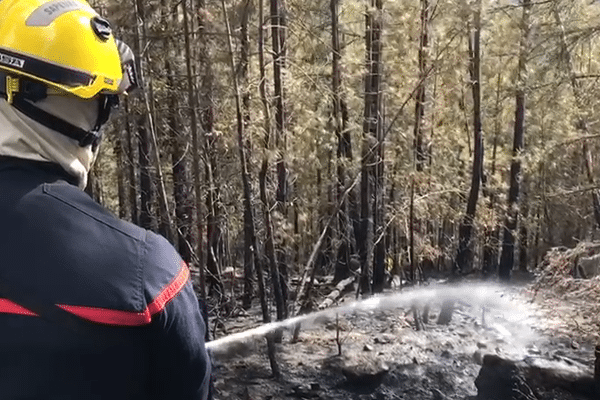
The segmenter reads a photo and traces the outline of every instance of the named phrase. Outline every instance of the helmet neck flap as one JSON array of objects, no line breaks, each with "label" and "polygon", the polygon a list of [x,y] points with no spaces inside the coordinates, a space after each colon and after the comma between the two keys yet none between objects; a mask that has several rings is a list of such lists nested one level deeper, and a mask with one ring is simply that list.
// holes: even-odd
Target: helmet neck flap
[{"label": "helmet neck flap", "polygon": [[101,127],[108,121],[112,109],[118,106],[119,100],[117,95],[108,95],[102,94],[98,95],[98,115],[96,123],[94,127],[91,131],[87,131],[43,110],[35,105],[36,102],[46,99],[48,95],[48,89],[44,84],[27,79],[21,78],[15,78],[0,71],[0,96],[7,100],[14,108],[33,120],[46,127],[62,134],[78,142],[80,147],[92,146],[93,152],[97,149],[102,137]]}]

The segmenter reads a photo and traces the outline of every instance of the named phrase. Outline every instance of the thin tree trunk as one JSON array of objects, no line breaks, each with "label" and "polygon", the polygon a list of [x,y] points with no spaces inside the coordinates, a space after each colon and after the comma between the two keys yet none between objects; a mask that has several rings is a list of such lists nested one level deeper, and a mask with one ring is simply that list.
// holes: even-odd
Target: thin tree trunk
[{"label": "thin tree trunk", "polygon": [[[150,164],[153,161],[157,176],[156,183],[157,197],[159,209],[159,217],[158,226],[165,237],[172,242],[174,235],[171,229],[172,224],[162,170],[157,138],[152,109],[153,99],[149,99],[142,90],[141,98],[146,110],[145,116],[146,130],[145,134],[148,135],[148,159]],[[147,30],[144,6],[142,0],[135,0],[134,5],[135,5],[136,15],[140,23],[136,23],[136,30],[137,44],[136,53],[141,62],[141,49],[146,47],[147,39]],[[153,93],[152,81],[149,79],[148,85],[151,98]],[[140,26],[141,22],[141,32],[139,32]]]},{"label": "thin tree trunk", "polygon": [[129,196],[131,215],[131,222],[139,226],[139,209],[138,200],[139,198],[137,172],[136,151],[138,147],[136,141],[138,140],[132,131],[132,123],[130,115],[130,101],[126,98],[124,102],[125,104],[125,123],[127,146],[127,168],[129,179]]},{"label": "thin tree trunk", "polygon": [[470,70],[473,100],[474,146],[471,187],[468,199],[466,213],[459,228],[459,245],[453,268],[454,273],[466,272],[472,268],[473,257],[472,242],[472,238],[474,222],[479,195],[483,172],[483,166],[484,152],[482,130],[481,101],[480,45],[481,25],[481,0],[478,0],[475,6],[474,17],[474,29],[472,37],[469,38],[470,58]]},{"label": "thin tree trunk", "polygon": [[421,0],[421,26],[419,50],[418,56],[419,72],[419,77],[420,81],[415,96],[415,115],[414,136],[415,142],[414,147],[416,171],[423,171],[428,162],[428,140],[426,130],[426,119],[425,117],[428,98],[427,92],[428,88],[428,78],[429,50],[430,10],[431,7],[430,0]]},{"label": "thin tree trunk", "polygon": [[[118,194],[119,214],[119,218],[126,220],[129,219],[129,208],[128,193],[126,183],[126,171],[122,168],[117,168],[117,184]],[[123,150],[126,148],[126,136],[122,129],[118,129],[118,136],[115,141],[114,147],[115,155],[118,165],[122,166],[126,165],[126,157]]]},{"label": "thin tree trunk", "polygon": [[[241,48],[240,71],[240,83],[242,86],[242,110],[244,126],[244,131],[249,127],[250,121],[250,93],[248,81],[249,65],[250,46],[248,26],[249,22],[249,10],[253,3],[253,0],[244,0],[241,28]],[[251,208],[244,210],[244,289],[242,297],[242,307],[247,310],[251,307],[252,300],[254,289],[254,278],[253,280],[254,266],[253,261],[254,257],[253,253],[259,250],[254,248],[254,238],[255,238],[253,213]],[[250,151],[249,139],[245,141],[249,144],[243,143],[246,151]]]},{"label": "thin tree trunk", "polygon": [[523,184],[521,205],[522,213],[521,220],[519,226],[519,271],[526,272],[528,268],[528,235],[529,233],[525,222],[528,217],[529,211],[529,206],[527,192],[527,182],[524,182]]},{"label": "thin tree trunk", "polygon": [[[193,163],[192,168],[195,197],[195,211],[194,222],[197,229],[197,248],[195,249],[199,262],[198,262],[200,294],[202,299],[206,301],[206,283],[204,266],[202,262],[202,223],[203,219],[202,210],[203,209],[201,191],[200,154],[198,135],[197,105],[197,95],[192,67],[192,58],[189,22],[187,0],[183,0],[182,5],[183,13],[185,52],[188,104],[191,120],[192,149]],[[202,34],[203,25],[200,29]]]},{"label": "thin tree trunk", "polygon": [[413,284],[416,283],[416,273],[417,263],[415,257],[415,217],[414,208],[415,186],[415,181],[414,176],[411,180],[410,196],[409,211],[409,255],[410,269],[409,273],[410,277],[410,280]]},{"label": "thin tree trunk", "polygon": [[[149,149],[150,143],[146,125],[147,121],[144,115],[136,107],[135,112],[135,119],[137,138],[137,162],[139,165],[139,174],[140,204],[137,222],[143,228],[152,230],[155,229],[154,219],[151,210],[154,197],[154,191],[152,185],[152,179],[150,167]],[[139,55],[141,54],[141,41],[142,39],[139,26],[143,21],[143,5],[139,3],[139,0],[133,0],[133,4],[136,13],[133,46],[134,53],[138,56],[136,59],[138,70],[142,72],[142,59]]]},{"label": "thin tree trunk", "polygon": [[372,61],[372,12],[367,5],[365,16],[365,39],[366,57],[365,61],[367,70],[367,74],[365,80],[363,135],[361,169],[362,177],[361,181],[360,216],[360,229],[358,232],[356,241],[359,245],[359,254],[361,269],[361,278],[357,290],[357,294],[370,292],[371,274],[370,262],[373,260],[373,237],[372,204],[371,200],[372,192],[372,178],[373,180],[372,166],[375,164],[374,159],[375,144],[370,133],[372,122],[371,122],[373,111],[373,86],[371,77],[372,71],[371,63]]},{"label": "thin tree trunk", "polygon": [[176,95],[177,91],[173,68],[168,57],[165,63],[165,69],[167,73],[167,80],[171,90],[170,103],[171,112],[169,113],[168,120],[169,127],[172,146],[171,161],[171,165],[173,178],[173,197],[175,205],[176,231],[176,242],[179,252],[184,260],[189,264],[193,262],[194,250],[197,246],[193,231],[193,184],[190,182],[189,163],[188,155],[186,150],[190,142],[188,132],[183,129],[175,111],[180,107]]},{"label": "thin tree trunk", "polygon": [[[286,32],[287,28],[285,0],[270,0],[271,24],[273,55],[274,96],[275,104],[275,144],[278,155],[276,163],[277,175],[278,180],[276,198],[277,204],[284,220],[288,220],[288,185],[286,156],[287,150],[287,139],[286,116],[284,85],[284,76],[286,68]],[[285,234],[277,252],[277,269],[276,274],[282,294],[282,304],[277,306],[277,313],[283,318],[287,318],[287,264],[288,254]],[[278,229],[286,229],[281,225]]]},{"label": "thin tree trunk", "polygon": [[[342,94],[341,83],[341,46],[339,34],[339,0],[330,0],[330,8],[332,20],[332,66],[333,118],[335,135],[338,141],[337,156],[337,189],[336,194],[339,202],[345,188],[347,179],[346,164],[352,160],[351,138],[348,126],[348,115],[346,102]],[[348,202],[344,201],[338,214],[338,235],[340,244],[337,250],[334,280],[338,281],[347,278],[350,274],[349,264],[350,256],[353,252],[350,236],[352,231],[349,216]]]},{"label": "thin tree trunk", "polygon": [[[375,234],[380,228],[376,225],[381,223],[381,215],[377,215],[384,210],[376,210],[375,207],[383,207],[375,200],[380,197],[379,178],[379,172],[381,160],[382,132],[381,93],[381,51],[382,13],[382,0],[371,0],[370,6],[366,13],[366,52],[367,74],[365,78],[365,98],[363,132],[363,146],[361,198],[361,221],[362,239],[364,243],[360,252],[362,270],[360,287],[363,293],[373,293],[372,275],[375,264]],[[378,288],[381,282],[377,281]]]},{"label": "thin tree trunk", "polygon": [[223,296],[221,277],[221,264],[223,256],[222,245],[222,214],[219,191],[217,181],[217,152],[216,148],[217,136],[214,131],[214,105],[212,100],[213,82],[214,78],[212,64],[209,59],[207,44],[204,43],[200,51],[200,61],[203,68],[201,94],[200,120],[203,131],[203,146],[206,187],[206,265],[211,286],[218,289]]},{"label": "thin tree trunk", "polygon": [[517,227],[519,215],[519,199],[521,172],[521,162],[520,158],[523,147],[525,128],[526,95],[527,77],[527,60],[528,56],[530,24],[529,19],[531,4],[531,0],[522,0],[523,11],[522,22],[522,30],[520,42],[516,96],[514,135],[511,167],[510,172],[510,181],[506,214],[504,226],[504,231],[501,256],[499,268],[499,277],[503,280],[509,281],[514,264],[514,255],[515,231]]},{"label": "thin tree trunk", "polygon": [[287,201],[288,190],[287,183],[287,169],[285,161],[285,154],[287,143],[287,139],[285,121],[286,117],[284,99],[283,80],[283,76],[286,66],[286,35],[285,0],[270,0],[271,22],[271,27],[273,54],[274,98],[275,102],[275,118],[276,126],[275,135],[276,145],[279,155],[277,162],[278,183],[277,196],[277,201],[282,203]]},{"label": "thin tree trunk", "polygon": [[148,132],[145,123],[145,118],[142,114],[138,114],[138,150],[140,170],[140,213],[139,222],[141,227],[147,229],[152,230],[156,230],[156,222],[153,217],[152,206],[154,199],[154,192],[152,184],[152,175],[150,167],[149,155],[150,151],[150,142]]},{"label": "thin tree trunk", "polygon": [[[277,174],[276,205],[282,217],[282,221],[277,227],[273,226],[273,229],[285,230],[288,213],[287,207],[288,195],[287,167],[285,158],[287,150],[286,113],[285,107],[284,78],[286,67],[286,29],[287,29],[285,0],[270,0],[270,6],[273,64],[274,99],[275,105],[275,150],[277,154],[276,167]],[[275,293],[281,290],[281,302],[277,302],[277,314],[283,318],[287,318],[287,262],[288,256],[286,235],[283,233],[281,242],[276,245],[276,267],[275,276],[278,283],[273,282]],[[280,289],[275,289],[278,284]]]},{"label": "thin tree trunk", "polygon": [[286,306],[284,302],[281,284],[279,277],[278,265],[275,250],[275,243],[273,225],[271,215],[271,211],[272,206],[268,200],[266,184],[267,180],[268,164],[267,159],[265,158],[259,175],[260,195],[263,206],[263,210],[265,221],[266,237],[265,250],[269,265],[269,269],[271,277],[276,305],[277,315],[277,320],[282,320],[287,317],[287,313],[284,311]]},{"label": "thin tree trunk", "polygon": [[[484,276],[495,275],[498,267],[498,254],[499,245],[500,225],[497,220],[495,207],[496,203],[496,198],[495,187],[490,188],[485,186],[485,181],[483,185],[484,193],[488,193],[489,199],[488,207],[492,216],[493,228],[486,227],[485,232],[485,238],[483,248],[483,259],[482,272]],[[502,73],[499,72],[496,84],[495,119],[494,128],[494,136],[492,148],[492,153],[490,173],[490,177],[494,177],[496,173],[496,157],[499,137],[501,132],[501,91]]]},{"label": "thin tree trunk", "polygon": [[[256,238],[253,222],[252,210],[251,189],[244,145],[244,131],[245,123],[242,110],[242,98],[235,72],[235,68],[233,48],[231,36],[231,29],[224,0],[222,0],[222,5],[228,36],[228,45],[235,93],[237,122],[238,142],[242,172],[242,180],[244,191],[244,204],[247,212],[250,216],[249,220],[250,224],[244,228],[249,229],[248,236],[252,237],[254,251],[255,267],[257,275],[259,292],[264,323],[269,323],[271,319],[268,307],[263,276],[262,269],[258,254],[258,244]],[[268,356],[274,377],[280,379],[281,373],[276,358],[274,341],[272,335],[267,335],[267,340]]]}]

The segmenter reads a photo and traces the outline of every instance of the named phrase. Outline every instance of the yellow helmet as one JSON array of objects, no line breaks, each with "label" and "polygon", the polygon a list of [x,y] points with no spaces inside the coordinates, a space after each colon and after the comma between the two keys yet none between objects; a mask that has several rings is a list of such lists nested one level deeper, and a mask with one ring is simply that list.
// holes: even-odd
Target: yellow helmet
[{"label": "yellow helmet", "polygon": [[97,14],[85,0],[0,0],[0,71],[38,81],[46,85],[85,99],[90,99],[101,93],[110,94],[117,94],[121,92],[120,84],[123,78],[122,63],[118,47],[108,22]]}]

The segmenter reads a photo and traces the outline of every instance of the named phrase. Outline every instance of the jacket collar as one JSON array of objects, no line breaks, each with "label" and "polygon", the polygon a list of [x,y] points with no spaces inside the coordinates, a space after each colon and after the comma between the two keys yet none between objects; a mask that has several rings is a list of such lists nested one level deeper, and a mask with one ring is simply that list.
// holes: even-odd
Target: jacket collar
[{"label": "jacket collar", "polygon": [[63,180],[75,186],[78,186],[78,179],[75,177],[69,174],[58,164],[48,162],[24,159],[0,155],[0,172],[7,170],[14,169],[26,170],[39,175],[43,175],[43,181],[49,183],[58,180]]}]

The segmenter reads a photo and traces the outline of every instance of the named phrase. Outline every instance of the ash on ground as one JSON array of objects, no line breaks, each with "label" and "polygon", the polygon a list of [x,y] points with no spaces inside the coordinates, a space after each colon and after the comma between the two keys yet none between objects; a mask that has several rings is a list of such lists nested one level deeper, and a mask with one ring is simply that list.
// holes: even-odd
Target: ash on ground
[{"label": "ash on ground", "polygon": [[[506,286],[506,296],[525,306],[522,316],[517,306],[513,315],[500,315],[458,300],[454,302],[452,317],[448,324],[439,323],[444,304],[429,302],[428,310],[422,303],[416,306],[381,310],[358,311],[344,316],[333,316],[317,325],[302,330],[298,342],[291,343],[291,333],[285,333],[277,354],[283,376],[279,381],[272,378],[263,339],[236,349],[215,361],[216,399],[266,400],[271,399],[328,399],[335,400],[384,399],[439,400],[450,399],[529,400],[560,399],[567,400],[600,398],[593,381],[594,342],[565,328],[556,312],[551,312],[546,302],[551,295],[539,285]],[[255,326],[260,319],[257,308],[227,323],[228,333],[243,331]],[[563,308],[577,308],[577,304],[560,303]],[[353,294],[348,294],[343,301],[352,302]]]}]

